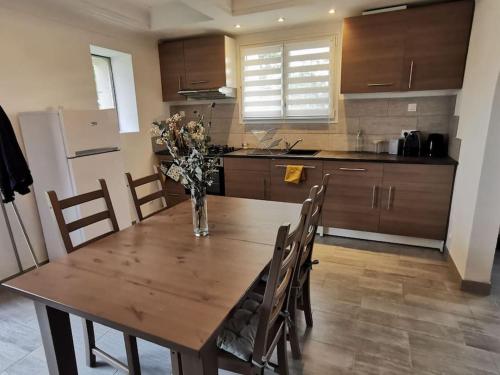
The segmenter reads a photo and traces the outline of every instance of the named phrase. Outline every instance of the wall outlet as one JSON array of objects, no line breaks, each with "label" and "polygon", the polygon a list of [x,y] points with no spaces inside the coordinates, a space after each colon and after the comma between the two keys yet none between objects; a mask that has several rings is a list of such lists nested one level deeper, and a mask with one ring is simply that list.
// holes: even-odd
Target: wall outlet
[{"label": "wall outlet", "polygon": [[411,103],[409,104],[408,105],[408,112],[416,112],[417,110],[417,104],[415,103]]},{"label": "wall outlet", "polygon": [[416,131],[416,129],[403,129],[401,132],[401,137],[404,137],[404,133],[408,133],[408,134],[413,131]]}]

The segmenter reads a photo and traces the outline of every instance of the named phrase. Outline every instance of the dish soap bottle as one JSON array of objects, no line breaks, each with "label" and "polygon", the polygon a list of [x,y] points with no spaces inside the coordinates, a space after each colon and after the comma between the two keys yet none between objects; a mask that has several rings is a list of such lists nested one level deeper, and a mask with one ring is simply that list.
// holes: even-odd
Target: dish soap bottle
[{"label": "dish soap bottle", "polygon": [[364,141],[362,131],[360,128],[357,133],[356,140],[356,144],[355,151],[358,152],[362,152],[363,150],[363,145]]}]

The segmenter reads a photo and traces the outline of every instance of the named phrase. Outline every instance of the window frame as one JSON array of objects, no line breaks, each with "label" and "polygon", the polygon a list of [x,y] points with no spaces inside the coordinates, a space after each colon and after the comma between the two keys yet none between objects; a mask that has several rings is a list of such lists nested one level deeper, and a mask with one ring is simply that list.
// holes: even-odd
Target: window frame
[{"label": "window frame", "polygon": [[[109,109],[114,109],[118,112],[118,106],[116,94],[115,84],[115,80],[113,72],[112,61],[111,57],[102,55],[95,53],[91,53],[91,57],[96,57],[104,59],[107,61],[108,68],[110,77],[112,94],[114,107],[110,108],[106,108]],[[93,67],[94,73],[94,81],[95,79],[95,71]],[[96,95],[97,93],[97,81],[96,83]],[[99,100],[98,102],[98,107],[99,105]]]},{"label": "window frame", "polygon": [[[240,55],[239,60],[239,71],[240,93],[238,101],[240,106],[240,124],[244,125],[261,124],[329,124],[338,122],[339,81],[338,60],[340,57],[338,53],[338,34],[332,35],[319,35],[314,37],[286,40],[279,40],[271,42],[240,45],[239,51]],[[286,46],[291,44],[326,41],[327,39],[330,43],[329,85],[330,87],[330,112],[329,116],[319,117],[312,117],[286,116],[286,95],[288,83],[287,69],[288,67],[288,57],[286,53]],[[264,118],[248,118],[244,117],[244,54],[244,50],[250,48],[271,47],[278,46],[282,49],[282,116],[279,118]]]}]

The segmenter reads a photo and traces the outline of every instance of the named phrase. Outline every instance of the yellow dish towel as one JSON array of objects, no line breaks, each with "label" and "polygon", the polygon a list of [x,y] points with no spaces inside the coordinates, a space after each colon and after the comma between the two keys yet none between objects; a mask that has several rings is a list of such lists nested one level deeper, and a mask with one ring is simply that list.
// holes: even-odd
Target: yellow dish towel
[{"label": "yellow dish towel", "polygon": [[304,166],[298,165],[287,165],[285,174],[284,181],[290,183],[298,184],[301,182],[303,173],[304,171]]}]

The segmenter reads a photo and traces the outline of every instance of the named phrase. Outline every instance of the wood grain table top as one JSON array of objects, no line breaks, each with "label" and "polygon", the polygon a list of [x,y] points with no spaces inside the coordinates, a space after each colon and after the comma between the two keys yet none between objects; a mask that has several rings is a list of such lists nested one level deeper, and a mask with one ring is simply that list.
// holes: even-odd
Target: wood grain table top
[{"label": "wood grain table top", "polygon": [[131,334],[174,349],[199,351],[214,336],[225,319],[271,260],[278,227],[284,223],[297,224],[301,205],[286,203],[211,196],[207,199],[210,236],[196,239],[192,231],[191,203],[187,201],[131,227],[33,271],[8,281],[3,285],[32,299],[67,312],[73,313]]}]

